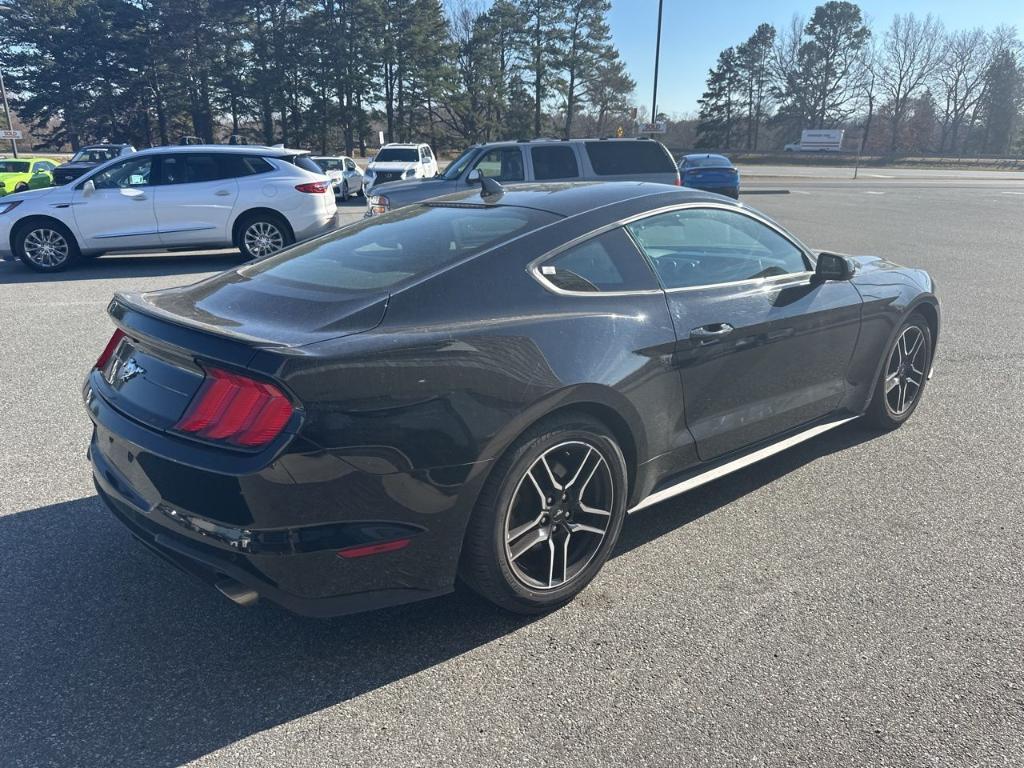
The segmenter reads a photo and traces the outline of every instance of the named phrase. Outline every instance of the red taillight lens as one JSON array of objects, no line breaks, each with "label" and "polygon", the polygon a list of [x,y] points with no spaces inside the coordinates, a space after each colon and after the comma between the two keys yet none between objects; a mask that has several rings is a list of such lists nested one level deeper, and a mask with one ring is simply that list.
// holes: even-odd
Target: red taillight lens
[{"label": "red taillight lens", "polygon": [[675,181],[675,186],[682,186],[682,182],[680,178],[678,176]]},{"label": "red taillight lens", "polygon": [[329,181],[321,181],[317,182],[313,182],[296,185],[295,189],[301,192],[305,193],[322,194],[327,192],[331,185]]},{"label": "red taillight lens", "polygon": [[107,343],[104,349],[97,360],[95,366],[96,369],[102,369],[104,368],[120,342],[126,335],[121,329],[117,329],[113,334]]},{"label": "red taillight lens", "polygon": [[267,444],[279,435],[292,416],[293,409],[287,397],[274,385],[253,380],[240,375],[217,369],[208,369],[206,378],[184,414],[175,426],[176,430],[209,440],[222,441],[241,447],[259,447]]}]

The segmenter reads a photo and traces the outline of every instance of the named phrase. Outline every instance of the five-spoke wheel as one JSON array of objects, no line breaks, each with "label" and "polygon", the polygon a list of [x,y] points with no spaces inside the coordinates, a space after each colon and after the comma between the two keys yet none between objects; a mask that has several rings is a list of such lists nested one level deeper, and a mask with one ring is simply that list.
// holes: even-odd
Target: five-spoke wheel
[{"label": "five-spoke wheel", "polygon": [[899,426],[909,418],[920,401],[931,363],[932,341],[930,328],[926,320],[919,313],[914,313],[899,330],[893,343],[888,352],[868,415],[877,425],[885,429],[892,429]]},{"label": "five-spoke wheel", "polygon": [[528,587],[545,590],[565,585],[581,574],[599,550],[610,523],[614,484],[608,464],[596,447],[583,441],[576,440],[559,444],[543,452],[520,479],[505,517],[505,555],[515,576]]},{"label": "five-spoke wheel", "polygon": [[594,578],[615,545],[626,512],[627,472],[623,452],[606,426],[586,415],[570,413],[549,418],[530,429],[513,444],[493,468],[468,527],[460,572],[464,580],[479,593],[509,610],[527,613],[549,610],[567,602]]}]

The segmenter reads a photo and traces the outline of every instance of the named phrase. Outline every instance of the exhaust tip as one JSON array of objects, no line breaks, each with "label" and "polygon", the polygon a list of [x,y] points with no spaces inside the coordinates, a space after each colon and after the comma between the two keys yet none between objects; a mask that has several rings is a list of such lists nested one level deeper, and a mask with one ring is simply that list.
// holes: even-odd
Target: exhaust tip
[{"label": "exhaust tip", "polygon": [[226,578],[219,581],[215,584],[216,589],[230,600],[238,605],[245,607],[250,607],[256,604],[259,598],[259,593],[255,590],[248,587],[230,578]]}]

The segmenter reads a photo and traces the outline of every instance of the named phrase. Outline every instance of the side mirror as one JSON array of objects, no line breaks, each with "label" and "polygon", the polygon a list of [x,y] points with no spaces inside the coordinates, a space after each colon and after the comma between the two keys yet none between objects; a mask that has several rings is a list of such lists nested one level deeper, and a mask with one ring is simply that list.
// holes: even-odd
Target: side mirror
[{"label": "side mirror", "polygon": [[94,182],[90,179],[84,183],[82,187],[82,191],[83,197],[89,197],[95,193],[96,189]]},{"label": "side mirror", "polygon": [[844,256],[829,252],[822,252],[818,254],[815,272],[815,277],[820,280],[848,280],[854,276],[855,266],[852,260]]},{"label": "side mirror", "polygon": [[475,168],[468,173],[466,180],[466,184],[477,184],[481,183],[483,176],[482,170]]}]

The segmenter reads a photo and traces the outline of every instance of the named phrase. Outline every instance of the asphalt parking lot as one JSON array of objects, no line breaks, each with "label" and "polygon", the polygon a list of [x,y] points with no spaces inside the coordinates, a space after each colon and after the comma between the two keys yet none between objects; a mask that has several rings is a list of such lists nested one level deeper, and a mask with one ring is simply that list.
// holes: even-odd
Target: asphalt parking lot
[{"label": "asphalt parking lot", "polygon": [[615,556],[583,596],[558,613],[535,619],[508,616],[465,593],[368,615],[324,621],[296,618],[268,605],[242,610],[148,554],[101,506],[92,488],[85,451],[90,433],[78,386],[113,329],[103,310],[112,293],[176,285],[240,263],[237,254],[108,256],[56,277],[36,275],[13,263],[0,262],[0,344],[6,381],[0,389],[0,764],[7,766],[313,765],[520,766],[1011,766],[1024,764],[1024,306],[1024,179],[928,175],[896,178],[756,178],[744,200],[779,220],[814,247],[884,256],[928,269],[938,282],[944,315],[934,377],[914,418],[896,433],[878,436],[855,422],[762,463],[629,518]]}]

